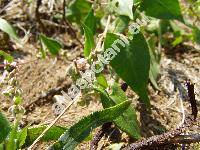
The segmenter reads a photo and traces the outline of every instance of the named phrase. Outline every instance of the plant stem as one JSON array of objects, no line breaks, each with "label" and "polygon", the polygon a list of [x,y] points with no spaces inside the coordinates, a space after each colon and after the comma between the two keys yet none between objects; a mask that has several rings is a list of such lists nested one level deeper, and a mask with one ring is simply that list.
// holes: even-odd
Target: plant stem
[{"label": "plant stem", "polygon": [[18,129],[19,122],[21,117],[19,117],[18,113],[15,119],[14,124],[14,125],[10,134],[9,140],[7,145],[6,150],[16,150],[17,148],[16,143],[15,139],[16,141],[16,137]]},{"label": "plant stem", "polygon": [[[96,45],[96,48],[95,48],[93,53],[96,53],[97,50],[101,49],[103,39],[105,38],[108,31],[108,29],[110,22],[111,17],[109,14],[107,21],[106,26],[104,31],[100,36]],[[93,54],[91,52],[90,55],[88,58],[88,60],[91,60]]]},{"label": "plant stem", "polygon": [[71,100],[71,102],[62,112],[57,118],[53,121],[52,122],[41,134],[33,143],[28,149],[28,150],[32,150],[33,148],[40,140],[51,127],[60,119],[63,115],[72,105],[73,104],[78,100],[79,100],[80,94],[79,92],[79,96],[78,94],[73,100],[72,102]]}]

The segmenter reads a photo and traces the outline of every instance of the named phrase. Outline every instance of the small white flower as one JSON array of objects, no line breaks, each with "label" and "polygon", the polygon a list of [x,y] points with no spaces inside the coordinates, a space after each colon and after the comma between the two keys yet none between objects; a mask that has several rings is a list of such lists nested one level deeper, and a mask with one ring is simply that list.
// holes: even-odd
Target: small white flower
[{"label": "small white flower", "polygon": [[6,76],[7,76],[9,72],[6,70],[3,72],[2,78],[1,76],[0,80],[0,84],[4,82],[6,78]]},{"label": "small white flower", "polygon": [[3,95],[8,96],[13,93],[14,89],[12,86],[8,86],[2,93]]},{"label": "small white flower", "polygon": [[18,105],[15,105],[11,106],[8,110],[8,112],[12,114],[14,117],[18,114],[24,114],[25,112],[25,110],[22,106]]},{"label": "small white flower", "polygon": [[82,58],[75,61],[76,65],[77,63],[77,68],[80,70],[84,70],[89,69],[90,65],[88,64],[86,59]]},{"label": "small white flower", "polygon": [[9,64],[7,60],[4,60],[3,64],[5,65],[5,66]]},{"label": "small white flower", "polygon": [[17,66],[17,62],[13,62],[10,64],[12,67],[16,67]]},{"label": "small white flower", "polygon": [[15,105],[11,106],[8,110],[9,113],[14,114]]},{"label": "small white flower", "polygon": [[9,85],[11,86],[16,83],[16,77],[12,77],[8,82]]},{"label": "small white flower", "polygon": [[16,94],[18,95],[21,95],[23,92],[24,91],[20,88],[16,90]]}]

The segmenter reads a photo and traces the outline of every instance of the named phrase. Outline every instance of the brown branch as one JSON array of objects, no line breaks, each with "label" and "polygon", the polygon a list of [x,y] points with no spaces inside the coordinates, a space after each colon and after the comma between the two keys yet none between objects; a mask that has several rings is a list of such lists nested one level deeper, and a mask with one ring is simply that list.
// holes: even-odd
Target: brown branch
[{"label": "brown branch", "polygon": [[192,114],[194,117],[194,121],[197,117],[198,111],[197,104],[195,98],[194,88],[194,84],[189,81],[186,81],[186,84],[188,92],[189,101],[191,105],[192,110]]},{"label": "brown branch", "polygon": [[[187,128],[192,126],[196,123],[200,122],[200,120],[198,117],[197,119],[198,110],[195,98],[194,88],[194,84],[187,80],[186,85],[188,89],[188,94],[190,105],[191,103],[192,114],[187,116],[182,126],[174,130],[166,132],[166,133],[160,135],[156,135],[151,137],[147,139],[142,140],[131,144],[127,147],[124,148],[124,150],[130,150],[145,149],[149,149],[161,146],[171,145],[179,143],[183,143],[183,144],[187,143],[200,142],[200,135],[198,134],[196,134],[187,138],[186,139],[186,135],[184,136],[180,134],[184,132],[182,131],[186,131]],[[195,119],[190,119],[193,117]]]},{"label": "brown branch", "polygon": [[0,64],[0,69],[5,67],[5,65],[4,64]]},{"label": "brown branch", "polygon": [[175,143],[188,144],[199,142],[200,142],[200,133],[195,133],[197,134],[185,135],[180,135],[176,137],[171,140],[171,143]]},{"label": "brown branch", "polygon": [[104,124],[103,124],[101,129],[97,132],[93,139],[90,143],[90,150],[96,150],[98,146],[98,144],[101,139],[104,135],[105,133],[109,132],[110,129],[112,124],[113,123],[109,122]]},{"label": "brown branch", "polygon": [[101,139],[104,135],[104,131],[103,133],[102,129],[101,129],[98,131],[97,132],[93,139],[90,143],[90,150],[96,150],[98,146],[98,144]]},{"label": "brown branch", "polygon": [[63,20],[65,20],[66,9],[65,8],[66,4],[66,0],[63,0]]},{"label": "brown branch", "polygon": [[[162,146],[164,146],[172,144],[180,143],[182,141],[183,143],[186,142],[180,139],[178,141],[178,137],[182,134],[181,133],[187,129],[200,121],[200,119],[197,119],[196,122],[192,121],[194,120],[190,118],[192,117],[187,117],[185,122],[181,127],[171,131],[169,131],[165,133],[160,135],[156,135],[151,137],[147,139],[144,139],[140,141],[130,144],[129,146],[124,148],[123,150],[133,150],[148,149],[146,148],[150,149]],[[177,141],[176,139],[177,138]]]}]

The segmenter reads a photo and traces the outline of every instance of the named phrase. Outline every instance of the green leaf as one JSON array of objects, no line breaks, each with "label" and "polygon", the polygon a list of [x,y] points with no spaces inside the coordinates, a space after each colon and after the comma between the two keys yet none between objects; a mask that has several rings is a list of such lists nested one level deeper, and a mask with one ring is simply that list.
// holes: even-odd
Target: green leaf
[{"label": "green leaf", "polygon": [[149,39],[148,42],[150,54],[150,65],[149,78],[151,82],[155,89],[159,90],[159,88],[157,84],[157,79],[160,72],[160,64],[159,66],[160,61],[157,59],[155,51],[156,47],[155,42],[157,41],[154,41],[153,37]]},{"label": "green leaf", "polygon": [[11,128],[9,122],[8,121],[2,113],[0,111],[0,143],[1,143],[5,140],[9,133]]},{"label": "green leaf", "polygon": [[5,60],[6,60],[11,63],[12,61],[13,63],[13,57],[5,52],[1,50],[0,51],[0,56],[3,56]]},{"label": "green leaf", "polygon": [[43,59],[46,58],[46,54],[45,50],[41,47],[39,50]]},{"label": "green leaf", "polygon": [[6,33],[12,38],[17,41],[19,40],[19,39],[15,30],[5,19],[0,18],[0,30],[1,30]]},{"label": "green leaf", "polygon": [[82,24],[84,31],[85,39],[84,52],[84,56],[87,57],[90,55],[91,51],[95,46],[93,35],[92,30],[91,32],[90,27],[89,29],[86,25]]},{"label": "green leaf", "polygon": [[[129,106],[129,108],[124,112],[122,116],[119,117],[114,121],[119,128],[123,131],[124,131],[132,137],[136,139],[139,139],[141,137],[140,134],[140,130],[138,126],[139,122],[138,124],[136,113],[133,107]],[[128,99],[125,94],[123,90],[116,84],[115,83],[112,87],[112,92],[110,96],[113,101],[117,104],[118,104],[124,101],[128,100]]]},{"label": "green leaf", "polygon": [[151,61],[151,65],[149,75],[150,80],[155,89],[159,90],[159,89],[156,79],[155,74],[157,74],[157,71],[154,65],[154,63],[153,65]]},{"label": "green leaf", "polygon": [[116,19],[114,22],[114,31],[112,32],[120,33],[124,32],[124,31],[128,26],[130,19],[126,16],[120,16],[117,18]]},{"label": "green leaf", "polygon": [[130,101],[126,101],[122,103],[113,107],[105,109],[101,111],[92,113],[92,114],[84,118],[74,125],[67,131],[63,134],[57,142],[52,145],[50,149],[58,150],[63,149],[67,150],[71,150],[73,149],[87,137],[91,131],[93,129],[101,125],[106,122],[109,122],[113,120],[125,111],[130,105]]},{"label": "green leaf", "polygon": [[[129,106],[129,108],[122,114],[116,119],[115,118],[114,122],[120,129],[128,134],[133,138],[138,139],[141,137],[140,134],[140,130],[138,126],[138,123],[136,113],[133,107]],[[125,94],[123,90],[115,83],[111,88],[112,89],[112,93],[110,95],[105,91],[99,87],[96,89],[99,93],[100,91],[101,101],[104,108],[110,107],[128,100],[128,99]]]},{"label": "green leaf", "polygon": [[176,37],[174,41],[172,43],[173,48],[174,47],[182,43],[183,41],[183,36],[178,36],[180,37]]},{"label": "green leaf", "polygon": [[200,29],[196,27],[194,27],[193,30],[193,35],[194,41],[198,44],[200,44]]},{"label": "green leaf", "polygon": [[186,34],[184,29],[179,25],[178,26],[177,22],[173,21],[170,21],[170,25],[175,35],[182,36],[180,35],[185,35]]},{"label": "green leaf", "polygon": [[4,143],[0,144],[0,150],[4,150],[5,149],[3,144]]},{"label": "green leaf", "polygon": [[[110,64],[115,71],[132,89],[139,95],[141,100],[147,105],[145,106],[150,106],[150,103],[147,92],[147,86],[149,77],[150,61],[150,57],[149,50],[148,46],[144,37],[141,33],[133,35],[133,40],[131,40],[128,45],[127,43],[124,48],[123,45],[121,45],[119,41],[121,41],[119,36],[111,33],[108,33],[105,40],[104,45],[104,49],[112,48],[112,45],[118,41],[118,44],[114,44],[121,50],[113,60],[111,60]],[[116,51],[118,50],[113,47]]]},{"label": "green leaf", "polygon": [[[59,51],[62,47],[60,43],[57,41],[51,38],[49,38],[42,34],[40,34],[40,42],[41,40],[43,50],[46,49],[48,49],[51,54],[55,56],[56,55],[58,55]],[[42,52],[43,57],[44,56],[44,52]]]},{"label": "green leaf", "polygon": [[[43,126],[39,125],[41,126],[32,127],[28,128],[27,131],[26,141],[24,145],[22,146],[25,147],[30,146],[36,139],[47,127],[46,125],[41,125]],[[54,126],[50,128],[45,134],[42,138],[41,141],[45,141],[46,142],[51,141],[55,141],[67,130],[65,129],[67,128],[58,126]]]},{"label": "green leaf", "polygon": [[154,17],[160,19],[176,19],[182,21],[183,21],[183,17],[182,16],[180,7],[179,2],[178,0],[143,0],[141,6],[141,10],[146,12],[146,15]]},{"label": "green leaf", "polygon": [[103,87],[104,87],[105,90],[108,86],[108,85],[107,81],[105,77],[102,73],[98,75],[97,78],[98,84],[99,84]]},{"label": "green leaf", "polygon": [[19,122],[20,121],[19,117],[15,119],[17,120],[14,121],[14,126],[13,124],[12,129],[10,132],[8,142],[6,145],[6,150],[17,150],[17,142],[16,142],[18,130]]},{"label": "green leaf", "polygon": [[91,3],[85,0],[74,0],[70,1],[70,2],[66,11],[66,17],[67,17],[69,21],[78,23],[79,24],[84,21],[84,19],[87,15],[91,9]]},{"label": "green leaf", "polygon": [[22,103],[22,101],[23,101],[21,96],[17,95],[18,96],[14,96],[13,99],[15,105],[18,105]]},{"label": "green leaf", "polygon": [[94,11],[92,8],[87,15],[84,21],[84,24],[92,31],[93,35],[95,35],[96,29],[96,19],[94,15]]},{"label": "green leaf", "polygon": [[27,136],[27,127],[25,127],[25,128],[21,130],[22,131],[18,133],[18,138],[17,138],[19,143],[18,148],[21,148],[24,144],[26,140]]}]

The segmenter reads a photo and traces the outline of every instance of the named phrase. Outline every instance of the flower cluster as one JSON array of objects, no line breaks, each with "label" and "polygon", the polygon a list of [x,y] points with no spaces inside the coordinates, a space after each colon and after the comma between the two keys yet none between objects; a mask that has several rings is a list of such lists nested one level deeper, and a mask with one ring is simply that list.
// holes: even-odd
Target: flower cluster
[{"label": "flower cluster", "polygon": [[[105,65],[109,64],[111,60],[113,60],[120,51],[120,47],[124,47],[124,49],[129,42],[126,38],[122,37],[121,38],[114,41],[111,47],[107,49],[101,54],[97,54],[97,56],[98,60],[93,62],[90,66],[84,58],[82,58],[76,61],[74,61],[75,67],[73,65],[69,70],[70,75],[71,73],[72,78],[76,83],[77,84],[73,84],[68,90],[68,94],[63,91],[61,92],[65,93],[62,95],[65,97],[66,101],[73,100],[81,93],[81,90],[84,90],[89,88],[93,86],[93,82],[94,82],[96,78],[95,75],[98,74],[103,71]],[[57,114],[61,113],[65,105],[65,102],[59,102],[57,101],[52,107],[52,108],[56,114]],[[77,74],[81,75],[80,76],[80,78],[77,78]]]},{"label": "flower cluster", "polygon": [[5,60],[4,63],[4,71],[2,77],[0,79],[0,85],[4,84],[7,85],[6,89],[3,90],[2,94],[7,97],[8,97],[12,100],[14,105],[9,108],[9,112],[12,113],[12,114],[15,118],[17,114],[23,114],[25,112],[24,108],[20,105],[22,102],[22,98],[21,96],[23,91],[22,89],[18,87],[18,82],[16,76],[18,71],[18,67],[16,62],[9,63],[9,62]]},{"label": "flower cluster", "polygon": [[[97,56],[98,60],[93,62],[91,65],[88,64],[86,59],[82,58],[74,61],[75,66],[73,66],[69,69],[69,73],[71,76],[72,80],[76,82],[76,84],[73,84],[68,90],[68,94],[63,91],[61,92],[65,93],[63,95],[66,101],[68,101],[72,100],[80,94],[81,90],[83,90],[92,87],[93,83],[95,79],[95,75],[100,73],[104,70],[104,66],[109,64],[111,60],[113,60],[120,51],[120,47],[121,47],[125,48],[129,43],[129,42],[125,37],[121,36],[120,35],[120,39],[115,40],[111,46],[111,47],[107,49],[101,54],[97,54]],[[149,23],[150,21],[147,17],[142,14],[141,16],[141,20],[137,18],[135,23],[131,24],[129,27],[129,33],[131,34],[128,39],[132,40],[133,39],[132,35],[137,34],[140,32],[140,27],[143,26],[147,25],[148,21]],[[59,102],[57,101],[52,107],[54,111],[56,114],[60,114],[65,107],[66,103],[63,101],[64,102]]]}]

